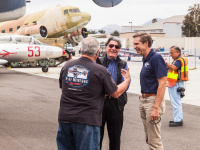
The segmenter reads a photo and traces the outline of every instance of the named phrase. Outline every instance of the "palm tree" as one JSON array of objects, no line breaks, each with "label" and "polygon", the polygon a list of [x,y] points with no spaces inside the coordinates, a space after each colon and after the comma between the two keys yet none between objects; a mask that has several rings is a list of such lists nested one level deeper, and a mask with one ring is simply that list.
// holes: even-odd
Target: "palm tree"
[{"label": "palm tree", "polygon": [[158,22],[157,21],[157,19],[155,17],[153,20],[152,18],[152,23]]}]

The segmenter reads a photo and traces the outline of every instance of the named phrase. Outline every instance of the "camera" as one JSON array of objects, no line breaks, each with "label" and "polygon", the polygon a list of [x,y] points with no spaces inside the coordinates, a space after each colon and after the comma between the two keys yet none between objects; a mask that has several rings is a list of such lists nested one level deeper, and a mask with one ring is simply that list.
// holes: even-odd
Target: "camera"
[{"label": "camera", "polygon": [[186,95],[184,94],[185,88],[181,87],[180,87],[177,89],[177,92],[180,92],[180,97],[182,98]]}]

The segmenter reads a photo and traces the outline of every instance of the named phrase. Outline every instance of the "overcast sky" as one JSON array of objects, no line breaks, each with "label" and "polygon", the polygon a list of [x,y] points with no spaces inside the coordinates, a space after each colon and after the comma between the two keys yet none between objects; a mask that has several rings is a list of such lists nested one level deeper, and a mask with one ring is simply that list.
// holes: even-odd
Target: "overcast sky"
[{"label": "overcast sky", "polygon": [[116,24],[122,26],[130,25],[129,21],[133,23],[131,24],[134,26],[144,25],[143,24],[153,19],[154,18],[159,18],[164,19],[172,16],[179,15],[184,15],[188,13],[187,9],[188,11],[189,6],[193,6],[196,3],[200,3],[200,0],[124,0],[118,5],[114,7],[110,8],[106,8],[100,7],[97,5],[91,0],[31,0],[31,3],[28,3],[27,6],[26,14],[27,14],[48,8],[56,7],[59,3],[60,5],[77,6],[82,11],[87,12],[91,14],[91,20],[87,26],[86,27],[91,29],[98,29],[111,24]]}]

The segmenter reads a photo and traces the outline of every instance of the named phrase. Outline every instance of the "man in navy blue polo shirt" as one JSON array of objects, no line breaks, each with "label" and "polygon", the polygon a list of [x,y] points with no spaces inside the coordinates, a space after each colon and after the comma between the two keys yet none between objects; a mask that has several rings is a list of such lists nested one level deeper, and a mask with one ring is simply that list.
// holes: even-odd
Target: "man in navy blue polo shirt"
[{"label": "man in navy blue polo shirt", "polygon": [[146,136],[146,141],[149,146],[149,150],[163,150],[163,145],[161,139],[160,131],[161,127],[161,116],[164,112],[164,95],[166,87],[167,75],[167,70],[164,59],[163,60],[162,56],[156,53],[152,50],[151,49],[152,43],[152,39],[150,35],[146,33],[138,33],[134,35],[133,36],[134,40],[133,43],[138,55],[142,55],[143,57],[143,66],[141,70],[140,77],[141,91],[141,95],[139,99],[140,101],[140,112],[143,123]]}]

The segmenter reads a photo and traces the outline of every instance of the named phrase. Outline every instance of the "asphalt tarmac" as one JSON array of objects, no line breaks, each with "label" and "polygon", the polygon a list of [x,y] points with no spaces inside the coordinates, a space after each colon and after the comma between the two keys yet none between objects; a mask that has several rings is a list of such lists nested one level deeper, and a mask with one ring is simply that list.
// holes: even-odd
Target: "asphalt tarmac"
[{"label": "asphalt tarmac", "polygon": [[[58,79],[47,78],[10,70],[4,68],[0,68],[0,150],[57,150],[56,142],[56,138],[58,123],[57,119],[59,106],[59,102],[61,91],[59,88]],[[181,127],[174,127],[172,128],[168,127],[168,123],[172,118],[172,108],[170,101],[166,101],[166,112],[162,117],[162,125],[161,134],[165,150],[200,150],[200,119],[199,115],[200,111],[200,106],[196,106],[187,104],[183,104],[184,116],[184,125]],[[121,150],[148,150],[148,146],[145,142],[145,137],[142,122],[140,118],[138,96],[137,94],[128,93],[128,103],[125,108],[123,130],[121,140]],[[108,144],[109,144],[107,135],[106,134],[103,144],[103,150],[108,150]]]}]

